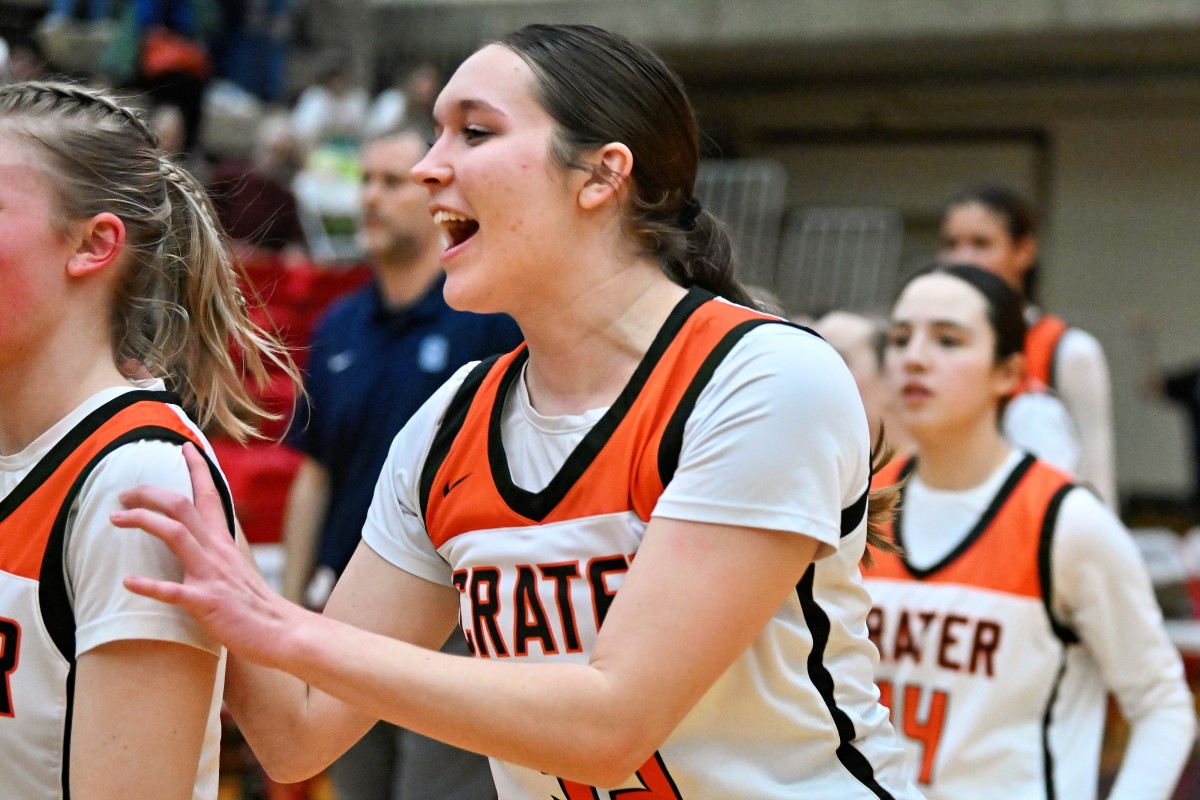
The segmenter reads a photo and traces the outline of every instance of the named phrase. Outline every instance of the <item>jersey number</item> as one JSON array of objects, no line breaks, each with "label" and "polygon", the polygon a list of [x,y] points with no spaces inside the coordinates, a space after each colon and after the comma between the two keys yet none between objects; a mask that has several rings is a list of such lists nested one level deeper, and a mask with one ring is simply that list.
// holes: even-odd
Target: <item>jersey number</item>
[{"label": "jersey number", "polygon": [[880,690],[880,702],[890,709],[892,722],[906,737],[921,744],[922,754],[918,779],[921,784],[930,784],[942,733],[949,699],[946,691],[932,689],[929,693],[928,706],[923,718],[918,716],[924,707],[923,696],[927,691],[922,686],[911,684],[904,685],[901,706],[897,709],[894,687],[890,681],[880,681],[878,685]]},{"label": "jersey number", "polygon": [[0,687],[0,717],[14,717],[10,680],[10,676],[17,669],[20,637],[20,626],[13,620],[0,617],[0,673],[3,677]]},{"label": "jersey number", "polygon": [[[636,774],[643,787],[639,789],[614,790],[609,793],[612,798],[628,798],[632,800],[681,800],[681,796],[666,768],[660,754],[656,752]],[[559,778],[559,784],[565,794],[564,800],[597,800],[598,794],[595,788]]]}]

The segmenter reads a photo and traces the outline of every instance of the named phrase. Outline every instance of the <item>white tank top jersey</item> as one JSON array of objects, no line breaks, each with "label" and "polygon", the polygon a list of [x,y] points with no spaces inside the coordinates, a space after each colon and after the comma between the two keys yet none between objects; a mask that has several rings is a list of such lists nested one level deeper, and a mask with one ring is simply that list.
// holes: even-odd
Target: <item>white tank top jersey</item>
[{"label": "white tank top jersey", "polygon": [[865,493],[869,468],[868,426],[853,380],[836,351],[811,334],[693,290],[668,320],[628,386],[612,407],[570,417],[542,417],[530,405],[523,378],[525,350],[463,369],[424,406],[395,440],[369,513],[363,540],[400,569],[461,591],[461,621],[476,658],[586,663],[607,609],[622,583],[651,516],[786,531],[813,537],[820,543],[817,559],[757,638],[697,704],[643,768],[616,787],[586,787],[516,765],[492,760],[499,796],[505,800],[597,800],[624,797],[685,798],[807,798],[831,800],[921,797],[903,774],[903,756],[873,682],[874,654],[864,622],[870,605],[856,566],[865,546]]},{"label": "white tank top jersey", "polygon": [[[178,406],[167,405],[161,382],[148,381],[149,391],[116,388],[97,393],[18,454],[0,457],[0,749],[0,796],[23,800],[65,800],[69,797],[70,730],[76,658],[101,645],[121,640],[142,639],[176,642],[206,650],[221,656],[193,796],[194,800],[214,800],[217,795],[224,650],[183,611],[127,591],[121,582],[130,573],[174,581],[183,577],[179,564],[158,539],[115,529],[108,515],[118,507],[117,492],[143,483],[190,495],[191,483],[179,442],[189,439],[206,445],[203,437]],[[74,499],[59,503],[60,488],[75,484]],[[133,440],[111,449],[119,437],[127,434]]]}]

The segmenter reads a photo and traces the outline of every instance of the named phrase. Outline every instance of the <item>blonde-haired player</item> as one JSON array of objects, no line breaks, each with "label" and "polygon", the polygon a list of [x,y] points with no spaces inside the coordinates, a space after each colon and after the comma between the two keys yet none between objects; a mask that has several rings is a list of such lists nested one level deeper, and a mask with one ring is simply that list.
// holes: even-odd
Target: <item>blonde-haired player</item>
[{"label": "blonde-haired player", "polygon": [[[185,615],[127,592],[121,581],[132,569],[170,578],[182,570],[162,544],[115,529],[108,518],[121,492],[142,483],[189,492],[182,443],[206,448],[199,424],[243,436],[260,410],[243,385],[243,372],[262,375],[264,357],[287,367],[286,355],[249,321],[209,201],[193,178],[168,159],[141,118],[106,94],[64,83],[19,83],[0,87],[0,754],[0,794],[24,800],[147,798],[211,800],[216,797],[221,688],[220,645]],[[222,516],[227,536],[233,512],[225,491]],[[242,362],[229,353],[229,343],[239,346]]]}]

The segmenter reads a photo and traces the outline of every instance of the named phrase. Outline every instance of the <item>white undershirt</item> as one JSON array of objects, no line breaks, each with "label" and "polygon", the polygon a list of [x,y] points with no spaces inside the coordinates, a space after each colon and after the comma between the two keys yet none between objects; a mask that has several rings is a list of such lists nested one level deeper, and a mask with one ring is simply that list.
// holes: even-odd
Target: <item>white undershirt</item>
[{"label": "white undershirt", "polygon": [[999,467],[980,484],[968,490],[941,490],[930,487],[914,473],[906,489],[903,516],[904,547],[909,563],[920,569],[928,569],[949,554],[971,531],[991,502],[1009,474],[1025,454],[1014,448]]},{"label": "white undershirt", "polygon": [[[608,407],[592,409],[576,415],[545,416],[534,410],[529,396],[526,364],[515,382],[505,409],[502,426],[502,436],[513,482],[522,489],[537,493],[546,487],[574,449],[607,411]],[[528,436],[527,427],[536,430],[538,435]]]}]

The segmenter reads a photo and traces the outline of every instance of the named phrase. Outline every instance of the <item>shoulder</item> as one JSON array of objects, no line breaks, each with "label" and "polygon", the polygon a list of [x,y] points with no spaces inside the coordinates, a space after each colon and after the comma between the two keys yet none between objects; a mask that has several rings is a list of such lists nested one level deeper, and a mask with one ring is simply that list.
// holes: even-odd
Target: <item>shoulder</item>
[{"label": "shoulder", "polygon": [[765,383],[770,391],[783,392],[789,399],[815,403],[830,399],[841,401],[857,398],[857,387],[845,362],[832,346],[810,331],[784,323],[767,323],[759,326],[745,334],[722,362],[717,372],[740,377],[744,382]]},{"label": "shoulder", "polygon": [[84,493],[97,495],[112,492],[119,492],[137,485],[151,485],[191,495],[191,483],[187,465],[183,456],[181,443],[161,440],[148,439],[124,444],[103,457],[83,487]]},{"label": "shoulder", "polygon": [[1092,561],[1099,553],[1113,553],[1122,558],[1127,557],[1138,558],[1136,548],[1128,531],[1123,524],[1093,491],[1083,486],[1075,486],[1064,495],[1054,526],[1055,551],[1069,562]]},{"label": "shoulder", "polygon": [[1069,327],[1064,333],[1059,342],[1059,358],[1063,360],[1070,359],[1093,362],[1103,362],[1105,358],[1103,347],[1095,336],[1077,327]]},{"label": "shoulder", "polygon": [[738,430],[742,436],[758,430],[764,438],[759,440],[760,447],[779,447],[808,455],[814,463],[831,456],[844,463],[848,473],[865,479],[865,465],[869,458],[869,435],[866,415],[855,380],[840,355],[824,340],[809,331],[786,324],[765,324],[752,329],[733,347],[714,372],[697,405],[696,416],[715,431]]}]

